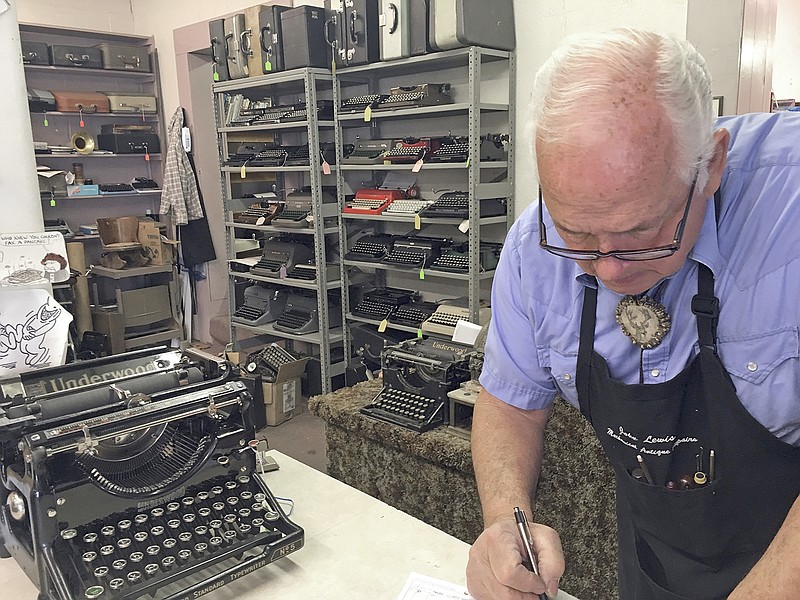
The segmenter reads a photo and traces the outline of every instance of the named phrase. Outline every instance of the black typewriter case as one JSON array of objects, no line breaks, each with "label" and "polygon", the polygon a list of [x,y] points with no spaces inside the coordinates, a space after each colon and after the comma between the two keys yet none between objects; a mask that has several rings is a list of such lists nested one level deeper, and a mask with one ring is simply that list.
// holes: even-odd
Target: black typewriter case
[{"label": "black typewriter case", "polygon": [[[158,404],[159,409],[137,416],[136,408],[91,417],[92,431],[119,434],[95,443],[93,451],[58,451],[58,442],[48,442],[53,431],[65,432],[88,421],[65,424],[23,435],[21,444],[2,437],[2,484],[0,491],[0,556],[12,555],[40,591],[39,600],[78,600],[94,581],[81,560],[85,552],[99,550],[86,544],[87,531],[99,535],[108,525],[161,515],[164,526],[169,521],[163,515],[172,508],[176,516],[187,514],[189,498],[213,500],[213,490],[235,484],[252,495],[263,494],[265,505],[273,507],[276,518],[269,526],[209,553],[191,556],[186,563],[169,571],[165,569],[113,593],[108,587],[101,597],[131,600],[147,595],[160,598],[195,598],[303,547],[303,530],[288,519],[256,472],[255,455],[247,445],[256,436],[252,420],[252,382],[231,377],[232,368],[224,376],[153,394],[151,406]],[[24,518],[12,517],[10,494],[17,500],[24,496]],[[228,559],[236,559],[233,565],[205,576],[208,568]],[[186,584],[183,579],[203,570],[203,581]],[[221,406],[218,410],[208,398],[212,395]],[[167,596],[155,594],[167,585]],[[238,520],[230,528],[241,528]],[[247,553],[259,548],[260,554]]]}]

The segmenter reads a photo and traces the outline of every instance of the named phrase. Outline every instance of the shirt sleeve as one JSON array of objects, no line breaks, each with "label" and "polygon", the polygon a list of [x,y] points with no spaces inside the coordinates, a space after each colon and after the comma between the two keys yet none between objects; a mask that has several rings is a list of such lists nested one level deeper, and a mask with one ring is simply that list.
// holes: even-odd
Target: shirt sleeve
[{"label": "shirt sleeve", "polygon": [[[556,394],[556,388],[548,369],[541,365],[535,339],[534,309],[535,305],[523,275],[519,239],[520,228],[512,228],[503,249],[492,287],[492,316],[486,343],[483,369],[479,382],[490,394],[507,403],[522,409],[541,409],[550,405]],[[532,252],[538,252],[538,248],[531,248]]]}]

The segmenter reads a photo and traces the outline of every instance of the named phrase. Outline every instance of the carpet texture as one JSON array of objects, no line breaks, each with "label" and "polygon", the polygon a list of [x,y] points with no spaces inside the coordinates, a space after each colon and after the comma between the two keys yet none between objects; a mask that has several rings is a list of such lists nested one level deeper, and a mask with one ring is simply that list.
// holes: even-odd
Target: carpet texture
[{"label": "carpet texture", "polygon": [[[448,433],[442,428],[421,434],[363,416],[358,411],[380,392],[379,382],[366,382],[309,400],[309,411],[326,420],[326,434],[328,474],[471,544],[482,531],[482,519],[468,441]],[[567,564],[561,586],[581,600],[613,600],[617,598],[617,556],[614,481],[613,473],[593,431],[575,408],[558,399],[546,431],[545,453],[534,510],[535,520],[555,528],[560,534]]]}]

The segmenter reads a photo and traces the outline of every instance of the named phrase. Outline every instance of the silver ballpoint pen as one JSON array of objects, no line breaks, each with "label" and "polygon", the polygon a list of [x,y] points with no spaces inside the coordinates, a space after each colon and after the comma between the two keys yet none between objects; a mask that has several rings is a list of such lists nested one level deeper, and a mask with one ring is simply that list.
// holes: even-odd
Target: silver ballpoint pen
[{"label": "silver ballpoint pen", "polygon": [[[539,577],[539,573],[538,566],[533,547],[533,542],[525,512],[520,507],[514,507],[514,514],[517,525],[527,556],[531,571]],[[546,592],[539,595],[540,600],[549,600]]]}]

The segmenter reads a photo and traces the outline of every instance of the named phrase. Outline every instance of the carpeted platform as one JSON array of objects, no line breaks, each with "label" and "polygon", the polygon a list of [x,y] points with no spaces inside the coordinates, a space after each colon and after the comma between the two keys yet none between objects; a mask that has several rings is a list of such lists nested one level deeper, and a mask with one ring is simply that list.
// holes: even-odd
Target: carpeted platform
[{"label": "carpeted platform", "polygon": [[[427,522],[471,544],[482,530],[482,520],[468,442],[441,429],[421,434],[365,417],[358,411],[380,391],[379,382],[366,382],[309,400],[309,410],[326,420],[328,474]],[[560,400],[556,404],[548,426],[545,443],[545,456],[534,513],[537,521],[546,523],[560,532],[568,569],[562,581],[563,588],[583,600],[614,600],[617,596],[617,556],[613,474],[594,433],[577,410]]]}]

